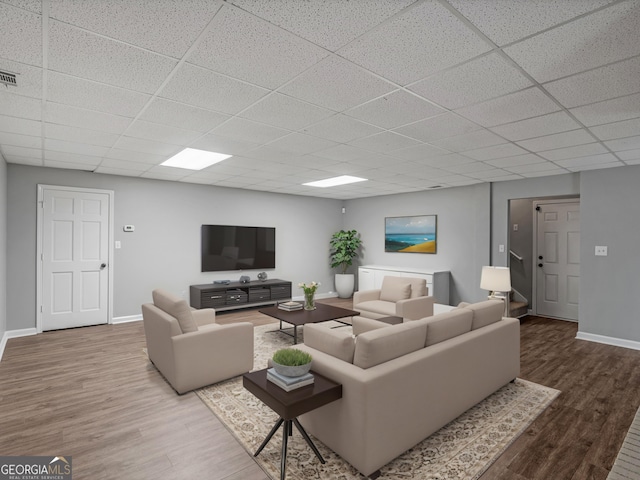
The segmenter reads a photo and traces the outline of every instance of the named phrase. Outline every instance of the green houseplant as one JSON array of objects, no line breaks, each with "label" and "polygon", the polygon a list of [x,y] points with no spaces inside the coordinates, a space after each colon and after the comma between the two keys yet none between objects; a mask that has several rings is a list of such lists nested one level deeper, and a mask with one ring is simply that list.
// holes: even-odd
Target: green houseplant
[{"label": "green houseplant", "polygon": [[354,274],[347,274],[348,267],[352,265],[353,260],[358,257],[362,242],[359,233],[355,230],[340,230],[332,235],[330,242],[330,246],[331,250],[330,254],[331,268],[340,268],[340,273],[336,274],[335,278],[336,290],[340,298],[348,298],[352,296],[355,284],[355,278]]},{"label": "green houseplant", "polygon": [[278,349],[273,355],[272,358],[273,367],[279,374],[291,377],[295,377],[303,375],[309,371],[311,367],[312,356],[309,354],[298,349],[290,348]]}]

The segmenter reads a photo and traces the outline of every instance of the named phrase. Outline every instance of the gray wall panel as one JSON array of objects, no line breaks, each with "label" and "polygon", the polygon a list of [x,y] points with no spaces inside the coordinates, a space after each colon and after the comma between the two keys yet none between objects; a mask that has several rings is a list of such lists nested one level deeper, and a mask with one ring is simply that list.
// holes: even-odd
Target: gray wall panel
[{"label": "gray wall panel", "polygon": [[[7,286],[7,279],[7,165],[1,154],[0,156],[0,285]],[[0,289],[0,340],[7,329],[7,323],[6,286]]]}]

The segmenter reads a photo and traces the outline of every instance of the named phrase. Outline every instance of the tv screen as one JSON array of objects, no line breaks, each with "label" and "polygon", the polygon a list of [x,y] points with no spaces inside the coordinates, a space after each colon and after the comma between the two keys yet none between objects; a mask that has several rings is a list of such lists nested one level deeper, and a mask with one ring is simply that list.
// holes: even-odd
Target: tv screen
[{"label": "tv screen", "polygon": [[201,272],[275,268],[275,228],[267,227],[235,226],[227,225],[201,225]]}]

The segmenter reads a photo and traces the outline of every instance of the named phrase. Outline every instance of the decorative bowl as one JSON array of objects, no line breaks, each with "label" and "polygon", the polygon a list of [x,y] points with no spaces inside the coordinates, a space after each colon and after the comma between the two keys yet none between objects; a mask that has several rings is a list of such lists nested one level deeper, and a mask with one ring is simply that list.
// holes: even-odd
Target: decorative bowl
[{"label": "decorative bowl", "polygon": [[311,362],[303,365],[293,366],[283,365],[276,362],[272,360],[272,364],[277,373],[289,377],[298,377],[304,375],[310,371],[311,367]]}]

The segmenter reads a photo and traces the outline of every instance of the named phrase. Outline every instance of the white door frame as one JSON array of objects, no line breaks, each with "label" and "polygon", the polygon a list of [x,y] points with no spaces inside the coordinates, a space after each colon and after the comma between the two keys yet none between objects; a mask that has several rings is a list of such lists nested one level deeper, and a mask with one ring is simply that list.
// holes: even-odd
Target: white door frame
[{"label": "white door frame", "polygon": [[108,239],[108,256],[107,263],[109,267],[107,272],[108,276],[107,323],[111,324],[113,320],[113,276],[114,242],[114,191],[110,190],[38,184],[37,201],[37,253],[36,262],[37,266],[36,291],[36,327],[37,333],[43,333],[43,314],[42,310],[43,302],[42,294],[43,284],[43,248],[44,214],[43,208],[44,194],[44,190],[72,191],[73,192],[107,194],[109,199]]},{"label": "white door frame", "polygon": [[[573,198],[548,199],[534,200],[532,205],[533,209],[534,226],[533,230],[532,265],[532,311],[533,315],[537,315],[537,295],[538,273],[537,263],[538,263],[537,255],[538,219],[537,211],[536,207],[540,205],[547,204],[572,203],[580,204],[580,197],[571,197]],[[572,321],[574,320],[563,319],[568,321]]]}]

